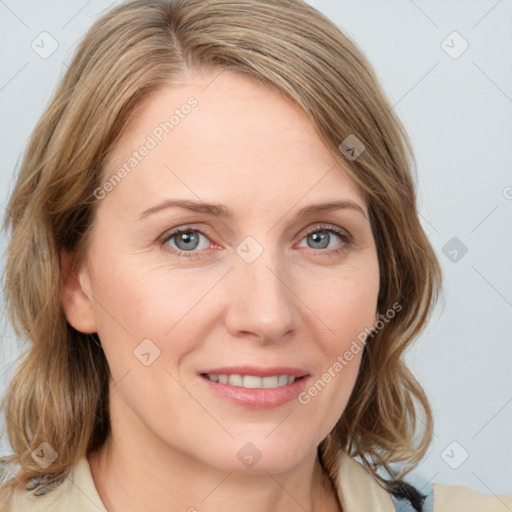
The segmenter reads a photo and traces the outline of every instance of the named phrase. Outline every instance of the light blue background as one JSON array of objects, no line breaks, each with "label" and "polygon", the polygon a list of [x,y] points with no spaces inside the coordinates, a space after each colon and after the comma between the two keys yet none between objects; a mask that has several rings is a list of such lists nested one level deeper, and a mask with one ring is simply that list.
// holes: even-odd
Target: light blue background
[{"label": "light blue background", "polygon": [[[317,0],[309,1],[352,37],[367,55],[411,137],[418,159],[420,208],[423,224],[446,272],[444,307],[440,306],[425,333],[407,355],[409,363],[428,394],[435,414],[435,435],[427,457],[409,478],[414,482],[436,482],[465,485],[485,493],[512,493],[512,197],[512,0],[415,0]],[[100,0],[44,1],[0,1],[0,170],[0,205],[5,205],[20,155],[34,124],[42,112],[79,39],[103,10],[117,3]],[[1,369],[0,392],[4,391],[18,347],[4,317],[2,318]],[[31,42],[45,30],[60,44],[54,54],[43,60],[31,47]],[[455,60],[446,53],[440,44],[455,30],[469,43],[469,48]],[[454,263],[441,250],[453,236],[468,247],[468,253]],[[455,53],[461,46],[461,41],[451,36],[447,42]],[[464,455],[464,449],[470,456],[456,469],[450,468]],[[8,450],[4,440],[0,453]]]}]

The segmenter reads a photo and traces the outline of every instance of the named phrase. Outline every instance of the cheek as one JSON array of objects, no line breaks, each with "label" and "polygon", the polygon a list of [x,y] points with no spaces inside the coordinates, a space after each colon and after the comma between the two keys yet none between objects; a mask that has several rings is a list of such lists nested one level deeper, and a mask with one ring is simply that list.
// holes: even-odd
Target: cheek
[{"label": "cheek", "polygon": [[139,370],[140,365],[137,359],[139,346],[149,349],[150,355],[159,354],[154,366],[164,367],[169,358],[179,358],[195,347],[195,338],[200,339],[199,335],[195,336],[194,332],[200,330],[201,321],[205,324],[210,312],[206,308],[215,306],[205,296],[210,288],[218,281],[219,276],[201,272],[196,269],[191,272],[181,272],[169,269],[155,268],[151,265],[143,265],[129,258],[124,261],[118,258],[117,265],[98,254],[98,261],[106,261],[105,265],[97,266],[92,270],[93,294],[93,304],[99,335],[115,380],[131,369]]},{"label": "cheek", "polygon": [[317,421],[311,426],[319,432],[319,442],[325,437],[343,413],[351,394],[357,378],[364,349],[364,340],[374,326],[376,319],[379,278],[378,264],[375,256],[363,264],[348,266],[330,278],[316,276],[317,288],[302,286],[304,302],[312,305],[311,309],[314,313],[310,317],[316,326],[315,332],[324,334],[316,338],[316,343],[310,354],[312,360],[318,359],[317,352],[322,351],[321,369],[304,393],[298,397],[299,401]]},{"label": "cheek", "polygon": [[362,338],[361,334],[367,333],[375,324],[379,289],[379,271],[376,255],[345,266],[329,273],[323,272],[310,273],[300,286],[301,298],[314,314],[315,322],[318,328],[323,328],[326,334],[324,338],[324,348],[331,356],[345,350],[353,339]]},{"label": "cheek", "polygon": [[[321,442],[334,427],[344,412],[354,387],[357,377],[361,361],[363,350],[361,346],[355,344],[345,353],[341,354],[324,368],[324,372],[316,376],[309,385],[297,398],[304,415],[309,418],[308,427],[316,436],[316,443]],[[349,352],[350,356],[346,357]]]}]

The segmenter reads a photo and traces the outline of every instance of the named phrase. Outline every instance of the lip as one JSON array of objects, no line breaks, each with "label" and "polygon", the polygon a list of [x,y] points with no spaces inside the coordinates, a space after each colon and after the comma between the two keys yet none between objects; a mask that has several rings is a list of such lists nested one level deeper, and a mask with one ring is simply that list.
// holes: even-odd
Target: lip
[{"label": "lip", "polygon": [[199,374],[220,375],[250,375],[262,377],[280,375],[289,375],[297,377],[302,377],[308,375],[308,371],[300,368],[287,366],[269,367],[266,368],[247,365],[242,366],[235,366],[216,368],[200,371]]},{"label": "lip", "polygon": [[[255,409],[270,409],[278,407],[296,399],[299,394],[307,387],[310,377],[307,372],[301,369],[288,367],[261,368],[246,366],[241,367],[228,367],[212,369],[201,373],[199,377],[209,391],[233,403],[246,408]],[[233,386],[229,384],[222,384],[211,381],[204,374],[206,373],[216,375],[236,374],[245,375],[252,375],[261,377],[279,375],[292,375],[299,379],[290,384],[274,388],[246,388],[239,386]]]}]

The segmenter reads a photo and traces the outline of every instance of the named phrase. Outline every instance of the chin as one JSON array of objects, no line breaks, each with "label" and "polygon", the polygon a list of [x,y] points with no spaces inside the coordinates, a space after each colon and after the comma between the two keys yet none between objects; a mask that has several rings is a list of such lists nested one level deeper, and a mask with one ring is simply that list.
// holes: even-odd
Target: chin
[{"label": "chin", "polygon": [[[210,452],[210,456],[206,458],[204,453],[199,456],[206,463],[223,471],[251,474],[266,473],[280,473],[288,471],[299,464],[306,458],[312,454],[316,455],[316,447],[311,443],[312,447],[308,450],[309,443],[305,440],[297,440],[292,445],[276,434],[272,434],[268,437],[268,431],[258,436],[243,436],[217,445],[217,450]],[[276,435],[275,439],[271,439],[272,435]]]}]

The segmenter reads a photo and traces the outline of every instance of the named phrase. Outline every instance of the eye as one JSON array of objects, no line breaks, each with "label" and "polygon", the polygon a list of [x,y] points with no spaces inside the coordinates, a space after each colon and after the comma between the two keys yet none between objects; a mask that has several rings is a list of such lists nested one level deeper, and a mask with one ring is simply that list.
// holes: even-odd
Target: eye
[{"label": "eye", "polygon": [[[166,247],[179,256],[193,257],[200,256],[202,251],[211,247],[211,240],[201,231],[191,227],[184,227],[175,229],[165,234],[160,240],[160,244]],[[312,249],[319,249],[316,252],[329,255],[335,255],[339,253],[350,245],[352,240],[349,234],[337,226],[318,224],[308,229],[302,239],[308,243],[308,247]],[[335,244],[336,238],[343,242]],[[204,239],[201,247],[202,238]],[[330,244],[334,241],[335,245]]]},{"label": "eye", "polygon": [[[162,245],[166,245],[168,246],[180,255],[180,253],[189,252],[194,252],[195,249],[201,249],[200,238],[203,237],[209,242],[209,239],[200,231],[196,229],[189,228],[185,229],[177,229],[165,235],[164,239],[161,241]],[[209,247],[210,243],[205,243],[202,248],[204,249]]]},{"label": "eye", "polygon": [[[337,226],[321,224],[313,226],[307,230],[304,239],[310,248],[322,250],[317,252],[326,253],[331,255],[339,253],[351,243],[351,239],[349,234]],[[336,238],[340,239],[343,243],[336,243]],[[335,245],[330,245],[332,241]]]}]

